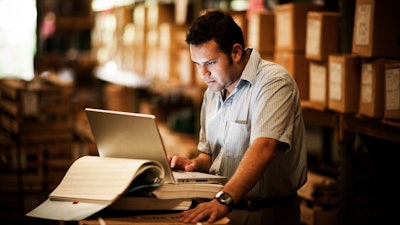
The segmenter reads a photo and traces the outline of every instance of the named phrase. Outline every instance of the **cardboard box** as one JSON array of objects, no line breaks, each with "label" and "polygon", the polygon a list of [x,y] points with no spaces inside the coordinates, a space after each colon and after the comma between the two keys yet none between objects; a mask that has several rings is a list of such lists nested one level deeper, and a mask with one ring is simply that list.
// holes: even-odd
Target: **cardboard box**
[{"label": "cardboard box", "polygon": [[153,29],[149,29],[147,33],[146,43],[147,49],[146,56],[146,60],[145,73],[146,77],[152,79],[157,77],[158,69],[157,71],[158,60],[159,40],[159,29],[155,28]]},{"label": "cardboard box", "polygon": [[247,37],[249,47],[253,47],[260,52],[270,52],[274,51],[275,46],[274,41],[275,36],[274,31],[275,33],[274,22],[275,16],[273,12],[252,12],[249,17],[248,24],[248,39]]},{"label": "cardboard box", "polygon": [[300,92],[300,98],[303,100],[307,100],[309,95],[309,71],[308,62],[305,58],[304,52],[284,51],[274,51],[274,61],[279,64],[283,66],[294,78],[296,82]]},{"label": "cardboard box", "polygon": [[144,3],[139,3],[137,4],[136,4],[133,10],[133,23],[138,27],[145,27],[147,23],[147,8]]},{"label": "cardboard box", "polygon": [[135,36],[134,41],[135,39],[134,48],[135,46],[134,57],[134,70],[137,74],[144,75],[146,71],[146,62],[147,46],[146,48],[147,42],[146,43],[147,35],[147,31],[145,27],[137,26],[135,28]]},{"label": "cardboard box", "polygon": [[361,57],[351,54],[338,54],[336,55],[330,55],[328,64],[329,88],[329,100],[328,107],[329,109],[343,113],[355,113],[359,111],[359,98],[361,70]]},{"label": "cardboard box", "polygon": [[307,15],[306,50],[305,49],[306,58],[310,60],[325,61],[327,60],[329,54],[338,53],[339,51],[339,13],[333,12],[320,12],[310,11]]},{"label": "cardboard box", "polygon": [[306,27],[307,13],[310,11],[321,11],[325,8],[323,6],[311,3],[302,3],[289,3],[278,5],[276,6],[275,15],[275,50],[305,51]]},{"label": "cardboard box", "polygon": [[326,62],[322,62],[310,61],[309,64],[309,102],[311,106],[316,106],[312,108],[318,109],[322,111],[328,108],[328,96],[329,92],[328,85],[328,67]]},{"label": "cardboard box", "polygon": [[356,2],[353,32],[352,53],[367,57],[400,57],[400,39],[399,41],[400,33],[400,15],[399,11],[400,7],[400,1],[396,0],[388,0],[384,1],[374,0],[357,0]]},{"label": "cardboard box", "polygon": [[229,11],[228,13],[232,16],[233,20],[237,23],[242,30],[245,43],[247,43],[248,31],[248,22],[246,16],[246,11]]},{"label": "cardboard box", "polygon": [[384,75],[385,71],[384,68],[385,60],[381,58],[379,59],[366,58],[362,59],[361,72],[360,97],[359,113],[366,116],[374,118],[382,118],[384,109]]},{"label": "cardboard box", "polygon": [[191,60],[190,52],[189,49],[184,48],[186,49],[180,49],[178,53],[177,73],[178,73],[180,84],[185,85],[196,85],[195,70],[196,69],[194,64]]},{"label": "cardboard box", "polygon": [[175,21],[175,4],[160,3],[156,1],[146,5],[147,11],[146,15],[147,17],[147,21],[146,19],[148,29],[154,29],[158,28],[159,25],[163,23],[174,23]]},{"label": "cardboard box", "polygon": [[74,119],[72,115],[73,109],[73,89],[71,83],[62,84],[58,77],[49,73],[46,77],[38,77],[31,81],[26,81],[18,79],[4,79],[0,80],[0,125],[3,130],[10,134],[15,134],[18,141],[44,141],[62,139],[68,139],[73,137]]},{"label": "cardboard box", "polygon": [[270,61],[274,61],[274,51],[262,51],[264,52],[259,52],[262,59],[264,59]]},{"label": "cardboard box", "polygon": [[189,27],[185,25],[177,25],[173,23],[164,23],[159,26],[159,48],[164,49],[171,49],[172,51],[177,48],[188,48],[188,46],[186,42],[185,41],[186,32],[188,31]]},{"label": "cardboard box", "polygon": [[[159,26],[159,41],[158,60],[157,64],[158,70],[158,76],[159,80],[171,83],[181,84],[182,80],[186,84],[192,83],[192,79],[194,75],[192,74],[192,68],[188,68],[182,67],[183,63],[192,64],[189,52],[189,48],[185,41],[185,35],[189,27],[185,25],[177,25],[170,23],[164,23]],[[191,74],[181,74],[183,73],[189,73]]]},{"label": "cardboard box", "polygon": [[298,196],[302,199],[306,200],[314,205],[317,205],[327,207],[332,207],[338,205],[339,201],[339,195],[337,181],[336,179],[325,175],[320,174],[316,172],[308,171],[307,174],[307,181],[298,191]]},{"label": "cardboard box", "polygon": [[134,72],[143,76],[146,72],[146,57],[147,31],[147,7],[143,4],[137,4],[134,8],[133,19],[134,26],[135,24],[134,31],[134,48],[133,57],[134,61],[133,62]]},{"label": "cardboard box", "polygon": [[396,120],[400,119],[400,60],[395,60],[397,61],[386,62],[385,65],[385,103],[384,118],[391,119],[396,119]]},{"label": "cardboard box", "polygon": [[338,222],[339,214],[339,208],[328,209],[324,209],[320,207],[316,206],[313,207],[306,204],[306,202],[302,201],[300,205],[300,221],[302,224],[311,225],[337,225],[339,221]]}]

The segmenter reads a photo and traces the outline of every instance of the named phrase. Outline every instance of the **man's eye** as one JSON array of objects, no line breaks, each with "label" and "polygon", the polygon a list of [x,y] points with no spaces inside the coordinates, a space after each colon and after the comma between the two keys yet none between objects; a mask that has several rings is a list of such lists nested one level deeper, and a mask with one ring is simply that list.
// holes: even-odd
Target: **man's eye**
[{"label": "man's eye", "polygon": [[216,61],[211,61],[207,62],[207,65],[211,65],[216,63]]}]

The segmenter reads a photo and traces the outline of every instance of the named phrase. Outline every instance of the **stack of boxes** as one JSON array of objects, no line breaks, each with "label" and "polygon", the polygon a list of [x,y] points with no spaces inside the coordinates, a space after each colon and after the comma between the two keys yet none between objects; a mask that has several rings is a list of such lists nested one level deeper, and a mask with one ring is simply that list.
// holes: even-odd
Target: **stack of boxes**
[{"label": "stack of boxes", "polygon": [[340,53],[338,48],[340,15],[333,12],[309,12],[307,15],[306,58],[309,62],[309,96],[305,104],[309,107],[319,110],[331,110],[343,113],[356,114],[372,118],[396,120],[400,119],[399,71],[400,45],[399,38],[400,15],[394,10],[400,7],[400,2],[392,0],[383,3],[375,0],[357,0],[354,15],[354,27],[351,53]]},{"label": "stack of boxes", "polygon": [[145,74],[146,68],[145,69],[146,64],[147,44],[147,25],[146,27],[147,21],[147,9],[143,3],[135,5],[133,12],[134,35],[134,53],[133,51],[134,57],[134,62],[132,62],[134,66],[134,72],[138,74]]},{"label": "stack of boxes", "polygon": [[[330,110],[344,114],[353,114],[357,117],[373,119],[382,123],[389,122],[398,127],[400,116],[400,43],[400,15],[397,11],[400,7],[400,2],[393,0],[386,1],[370,0],[357,0],[355,5],[353,38],[352,43],[352,51],[348,53],[340,52],[337,46],[340,28],[339,24],[340,16],[334,13],[322,12],[308,12],[307,20],[306,57],[309,61],[310,69],[309,98],[306,102],[307,106],[321,111]],[[369,204],[374,200],[367,190],[350,197],[351,204],[358,206],[352,212],[356,219],[377,219],[375,208],[370,208]],[[314,214],[323,213],[329,218],[328,210],[320,211],[324,208],[303,204],[301,207],[303,219],[310,224],[329,224],[335,217],[322,223],[318,223],[317,217],[310,217],[314,220],[309,220],[303,217],[312,209]],[[354,183],[367,182],[358,176]],[[356,217],[360,212],[364,212],[365,216]],[[339,117],[343,119],[352,117]]]},{"label": "stack of boxes", "polygon": [[[160,24],[165,23],[169,24],[174,22],[174,4],[160,4],[156,2],[145,6],[146,14],[146,24],[143,25],[146,27],[147,33],[145,50],[146,52],[146,61],[145,74],[153,79],[158,77],[158,65],[164,61],[158,61],[159,57],[159,53],[160,43],[162,37],[160,37],[161,32],[159,29]],[[167,33],[163,35],[168,35]]]},{"label": "stack of boxes", "polygon": [[[191,62],[188,47],[184,40],[186,32],[188,28],[189,21],[193,18],[188,16],[180,21],[176,23],[176,11],[175,4],[158,2],[153,2],[146,4],[139,4],[135,9],[135,14],[138,6],[140,10],[139,16],[143,14],[145,18],[134,18],[135,28],[135,52],[135,64],[142,64],[135,67],[135,73],[144,74],[155,81],[167,82],[173,84],[178,84],[191,85],[194,81],[194,67]],[[187,15],[193,15],[192,7],[188,7]],[[144,69],[139,67],[144,65]],[[141,59],[145,61],[142,63]]]},{"label": "stack of boxes", "polygon": [[360,114],[368,117],[377,118],[382,118],[392,120],[400,120],[400,39],[400,15],[397,9],[400,9],[400,2],[393,0],[386,1],[368,0],[357,0],[355,10],[352,52],[362,58],[361,81],[359,109]]},{"label": "stack of boxes", "polygon": [[75,123],[73,100],[73,90],[72,85],[64,83],[50,77],[37,78],[29,82],[15,79],[0,79],[0,126],[1,130],[0,141],[0,190],[2,201],[0,216],[4,222],[9,221],[15,222],[23,217],[25,212],[35,207],[47,197],[48,193],[58,185],[67,170],[74,160],[84,154],[82,147],[75,139],[74,127]]},{"label": "stack of boxes", "polygon": [[274,61],[285,67],[294,78],[298,86],[300,93],[300,98],[306,101],[309,97],[309,68],[308,63],[305,57],[306,41],[307,13],[311,11],[321,11],[325,8],[320,5],[309,3],[289,3],[280,5],[276,6],[275,19],[275,44]]},{"label": "stack of boxes", "polygon": [[310,11],[307,15],[306,38],[306,45],[305,56],[309,63],[309,101],[311,106],[319,110],[324,110],[328,108],[328,80],[328,58],[329,54],[339,53],[339,13],[334,12]]},{"label": "stack of boxes", "polygon": [[329,76],[328,83],[329,97],[328,104],[328,108],[335,111],[343,113],[357,113],[358,111],[359,98],[360,76],[360,72],[361,66],[360,61],[360,57],[353,54],[338,54],[336,55],[333,54],[329,55],[328,70]]},{"label": "stack of boxes", "polygon": [[335,225],[339,222],[338,218],[339,214],[338,206],[339,202],[338,193],[338,186],[336,180],[330,177],[316,173],[312,172],[308,172],[308,179],[305,185],[304,185],[298,190],[298,194],[301,199],[300,209],[301,213],[300,220],[302,224],[313,225]]},{"label": "stack of boxes", "polygon": [[22,186],[20,187],[16,182],[16,174],[10,174],[10,182],[6,186],[13,189],[34,189],[40,191],[52,190],[55,184],[59,183],[63,175],[75,159],[80,155],[79,146],[74,137],[74,126],[75,120],[73,112],[72,96],[73,92],[72,86],[53,82],[39,78],[29,82],[21,80],[7,79],[0,80],[0,115],[2,132],[6,133],[10,138],[12,144],[1,150],[2,157],[12,170],[19,172],[22,178]]},{"label": "stack of boxes", "polygon": [[273,60],[273,55],[275,47],[275,32],[274,34],[275,26],[275,14],[269,11],[261,12],[253,11],[255,12],[250,13],[248,20],[247,46],[257,49],[263,59],[269,60]]}]

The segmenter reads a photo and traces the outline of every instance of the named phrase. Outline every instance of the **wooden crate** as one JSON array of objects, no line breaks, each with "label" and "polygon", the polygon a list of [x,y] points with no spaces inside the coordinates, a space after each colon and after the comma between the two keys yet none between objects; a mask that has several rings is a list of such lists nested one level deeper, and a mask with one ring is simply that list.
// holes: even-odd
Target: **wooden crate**
[{"label": "wooden crate", "polygon": [[45,80],[39,78],[29,82],[15,79],[5,79],[0,81],[0,124],[6,131],[19,137],[19,141],[27,142],[32,141],[42,141],[58,139],[69,139],[73,137],[74,117],[73,115],[72,90],[71,86]]},{"label": "wooden crate", "polygon": [[45,166],[45,190],[52,191],[59,184],[67,171],[74,161],[85,154],[83,151],[82,153],[78,142],[73,140],[69,141],[61,141],[47,142],[45,145],[46,150],[44,168]]},{"label": "wooden crate", "polygon": [[306,200],[302,200],[300,206],[300,221],[302,224],[309,225],[337,225],[338,223],[339,209],[338,207],[330,208],[327,209],[317,205],[311,205],[307,204]]},{"label": "wooden crate", "polygon": [[307,181],[298,191],[299,197],[306,200],[314,203],[314,204],[326,206],[331,205],[338,205],[339,199],[336,180],[327,176],[321,175],[314,172],[308,171],[307,177],[308,175]]}]

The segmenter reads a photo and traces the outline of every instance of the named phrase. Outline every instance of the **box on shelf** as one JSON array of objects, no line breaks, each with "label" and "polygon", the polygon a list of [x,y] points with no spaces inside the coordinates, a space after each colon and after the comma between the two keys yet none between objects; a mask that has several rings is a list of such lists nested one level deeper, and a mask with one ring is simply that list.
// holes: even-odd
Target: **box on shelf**
[{"label": "box on shelf", "polygon": [[298,194],[300,198],[311,202],[314,204],[322,206],[331,206],[339,204],[338,187],[337,182],[334,178],[311,171],[307,171],[307,182],[298,190]]},{"label": "box on shelf", "polygon": [[136,26],[135,24],[134,39],[134,53],[133,51],[134,57],[134,71],[138,74],[144,75],[146,71],[146,67],[147,47],[147,34],[148,34],[147,30],[145,26]]},{"label": "box on shelf", "polygon": [[328,88],[328,67],[326,62],[310,61],[309,64],[309,99],[310,107],[318,110],[325,111],[328,107],[328,97],[329,93]]},{"label": "box on shelf", "polygon": [[309,95],[309,71],[308,62],[305,58],[304,52],[285,51],[274,51],[274,61],[279,64],[283,66],[294,78],[296,82],[300,92],[300,98],[306,100],[308,99]]},{"label": "box on shelf", "polygon": [[306,201],[301,201],[300,208],[300,221],[302,224],[309,225],[337,225],[338,223],[339,209],[338,207],[326,209],[323,208],[318,206],[313,206],[307,205]]},{"label": "box on shelf", "polygon": [[194,64],[191,60],[190,52],[189,49],[185,48],[184,49],[180,49],[178,50],[177,71],[179,78],[180,84],[185,85],[196,85],[196,77],[195,71],[196,69]]},{"label": "box on shelf", "polygon": [[310,60],[325,61],[327,60],[329,54],[338,53],[339,51],[339,13],[335,12],[325,12],[311,11],[307,13],[306,42],[306,48],[305,50],[306,58]]},{"label": "box on shelf", "polygon": [[259,52],[262,59],[264,59],[270,61],[274,61],[274,51],[265,51],[263,52]]},{"label": "box on shelf", "polygon": [[43,145],[36,143],[23,143],[18,145],[12,141],[12,143],[7,144],[7,146],[0,145],[0,154],[2,157],[1,167],[0,192],[15,192],[20,190],[27,191],[42,191],[44,182],[44,169],[43,165],[44,159],[44,150]]},{"label": "box on shelf", "polygon": [[174,23],[175,19],[175,4],[156,2],[158,1],[153,1],[146,5],[147,10],[146,17],[147,15],[146,21],[146,25],[148,29],[153,29],[158,28],[159,25],[163,23]]},{"label": "box on shelf", "polygon": [[361,73],[360,96],[359,113],[366,116],[374,118],[382,118],[384,109],[384,85],[385,71],[384,69],[385,59],[381,58],[374,59],[370,58],[362,58]]},{"label": "box on shelf", "polygon": [[242,30],[245,43],[247,43],[248,31],[248,21],[246,17],[246,11],[228,11],[228,13],[232,16],[233,20],[237,23]]},{"label": "box on shelf", "polygon": [[392,119],[399,120],[400,118],[400,60],[393,60],[385,63],[385,103],[384,118],[388,119]]},{"label": "box on shelf", "polygon": [[[189,48],[185,41],[185,35],[189,27],[185,25],[178,25],[170,23],[162,23],[159,28],[159,35],[160,44],[158,52],[158,62],[156,66],[158,67],[158,79],[162,81],[173,83],[182,84],[181,82],[188,84],[193,82],[192,80],[194,75],[192,74],[193,69],[190,67],[186,68],[181,65],[186,64],[192,64],[189,52]],[[183,70],[184,71],[191,74],[182,74]]]},{"label": "box on shelf", "polygon": [[104,101],[104,107],[111,110],[121,111],[125,111],[127,112],[131,111],[135,111],[135,97],[136,97],[133,89],[122,85],[111,83],[107,83],[103,85],[102,89]]},{"label": "box on shelf", "polygon": [[144,3],[139,3],[137,4],[136,4],[133,10],[133,23],[138,27],[146,27],[147,23],[148,25],[147,18],[148,18],[147,13],[147,8]]},{"label": "box on shelf", "polygon": [[274,22],[275,16],[273,12],[257,12],[255,11],[250,14],[248,21],[248,36],[247,38],[249,47],[253,47],[260,52],[273,52],[275,47],[274,44],[275,40],[275,36],[274,31],[275,33]]},{"label": "box on shelf", "polygon": [[50,191],[54,189],[61,181],[67,171],[74,161],[86,154],[80,151],[79,146],[79,142],[72,140],[70,141],[65,141],[49,142],[45,143],[46,150],[45,159],[43,165],[45,169],[45,183],[44,188]]},{"label": "box on shelf", "polygon": [[117,35],[122,34],[125,28],[125,27],[128,23],[132,23],[133,19],[133,7],[131,6],[127,6],[125,7],[115,7],[112,14],[114,15],[115,21],[115,31]]},{"label": "box on shelf", "polygon": [[146,57],[145,76],[148,78],[153,79],[157,77],[158,76],[158,72],[157,67],[159,61],[158,56],[160,45],[160,39],[159,30],[158,28],[154,28],[152,29],[148,29],[146,41],[146,46],[147,48]]},{"label": "box on shelf", "polygon": [[307,171],[307,182],[298,190],[298,194],[300,198],[300,219],[303,224],[312,225],[316,225],[337,224],[338,220],[337,218],[339,209],[338,205],[339,201],[338,188],[337,182],[334,178],[311,171]]},{"label": "box on shelf", "polygon": [[353,31],[353,35],[352,52],[361,56],[368,57],[393,57],[397,58],[400,57],[400,42],[399,38],[400,34],[400,15],[399,11],[400,7],[400,1],[396,0],[378,1],[380,0],[356,0],[355,13]]},{"label": "box on shelf", "polygon": [[359,110],[359,99],[361,71],[361,59],[359,56],[352,54],[333,54],[329,56],[328,68],[329,84],[329,96],[328,107],[329,109],[343,113],[357,113]]},{"label": "box on shelf", "polygon": [[73,92],[72,85],[68,84],[64,84],[59,80],[51,75],[46,78],[37,78],[31,81],[26,81],[15,79],[4,79],[0,81],[0,116],[1,126],[10,133],[17,135],[20,141],[43,141],[53,139],[58,139],[71,138],[73,134],[74,119],[73,114],[74,107],[72,102],[73,96]]},{"label": "box on shelf", "polygon": [[306,33],[306,29],[307,13],[310,11],[321,11],[325,8],[321,5],[310,3],[300,3],[287,3],[276,6],[275,15],[275,50],[305,51]]}]

